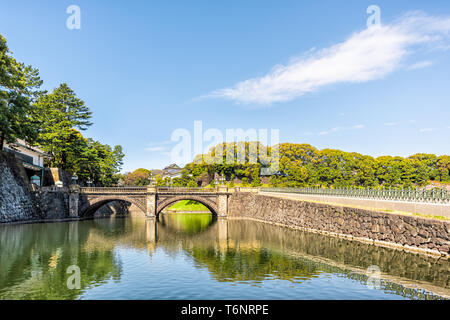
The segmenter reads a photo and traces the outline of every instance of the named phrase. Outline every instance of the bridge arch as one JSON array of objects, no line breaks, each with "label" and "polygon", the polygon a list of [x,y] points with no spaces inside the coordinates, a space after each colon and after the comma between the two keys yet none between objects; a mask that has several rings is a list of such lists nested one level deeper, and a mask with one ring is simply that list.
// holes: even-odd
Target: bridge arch
[{"label": "bridge arch", "polygon": [[196,201],[204,205],[210,210],[213,215],[217,215],[218,211],[217,205],[216,205],[215,201],[209,199],[201,196],[189,195],[180,195],[178,196],[174,196],[157,202],[156,212],[156,216],[160,216],[159,215],[163,209],[179,201],[184,200],[191,200]]},{"label": "bridge arch", "polygon": [[106,204],[113,201],[122,201],[130,203],[136,205],[146,215],[146,208],[145,203],[143,203],[137,199],[133,197],[117,195],[104,195],[91,199],[87,199],[84,206],[80,209],[80,216],[85,217],[92,216],[101,207]]}]

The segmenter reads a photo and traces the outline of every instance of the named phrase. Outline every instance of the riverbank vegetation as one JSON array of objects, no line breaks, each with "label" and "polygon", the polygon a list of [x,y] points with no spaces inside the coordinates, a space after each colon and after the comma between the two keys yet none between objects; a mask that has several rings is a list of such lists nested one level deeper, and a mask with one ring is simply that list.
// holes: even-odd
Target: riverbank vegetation
[{"label": "riverbank vegetation", "polygon": [[[185,166],[180,177],[171,180],[156,178],[156,184],[162,186],[166,185],[181,186],[203,186],[214,187],[220,181],[219,177],[224,176],[225,182],[229,187],[239,186],[306,187],[364,188],[407,188],[422,187],[431,183],[442,186],[450,184],[450,155],[416,154],[408,157],[392,156],[386,156],[374,157],[354,152],[349,152],[333,149],[326,149],[320,150],[308,144],[283,143],[279,145],[279,170],[271,175],[262,175],[263,170],[270,162],[271,147],[265,147],[258,143],[253,143],[246,142],[241,149],[238,143],[225,143],[219,148],[212,148],[209,153],[196,156],[195,160]],[[145,169],[139,169],[132,173],[124,174],[124,179],[128,185],[146,185],[150,183],[149,177],[150,171]],[[265,151],[266,156],[257,158],[256,163],[250,164],[250,160],[260,149]],[[228,152],[235,155],[235,160],[230,162],[225,159]],[[237,161],[239,148],[242,152],[242,163]],[[221,149],[224,153],[216,154],[216,150]],[[222,155],[222,161],[218,161]]]},{"label": "riverbank vegetation", "polygon": [[0,34],[0,149],[3,149],[4,143],[13,143],[21,138],[31,145],[38,146],[53,157],[45,164],[50,167],[57,167],[78,175],[81,181],[91,179],[94,185],[109,186],[117,183],[118,179],[117,175],[123,163],[124,156],[121,145],[112,147],[89,138],[84,137],[81,132],[93,124],[89,121],[93,114],[85,104],[65,82],[60,85],[50,93],[40,89],[43,83],[39,76],[39,70],[16,61],[6,43],[6,39]]}]

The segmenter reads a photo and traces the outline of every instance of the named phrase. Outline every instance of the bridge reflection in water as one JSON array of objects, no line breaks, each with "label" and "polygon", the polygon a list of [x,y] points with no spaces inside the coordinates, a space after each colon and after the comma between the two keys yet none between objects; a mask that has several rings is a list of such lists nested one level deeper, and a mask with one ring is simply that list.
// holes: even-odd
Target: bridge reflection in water
[{"label": "bridge reflection in water", "polygon": [[[412,299],[436,298],[422,290],[414,289],[414,286],[446,296],[450,296],[449,262],[425,256],[289,229],[252,221],[216,218],[209,214],[163,214],[157,219],[141,219],[123,218],[91,220],[78,222],[45,224],[0,226],[0,299],[74,299],[89,293],[97,286],[103,285],[111,279],[118,283],[123,280],[125,259],[130,254],[122,255],[117,252],[141,252],[152,258],[162,251],[172,257],[187,256],[199,270],[206,270],[213,279],[220,283],[233,283],[240,285],[262,286],[268,280],[283,280],[298,285],[328,274],[365,284],[368,279],[365,270],[372,265],[380,266],[382,274],[381,291]],[[79,266],[82,272],[81,289],[69,290],[66,285],[67,267],[74,264]],[[148,269],[149,288],[161,282],[161,276],[153,269]],[[147,267],[138,264],[137,268]]]}]

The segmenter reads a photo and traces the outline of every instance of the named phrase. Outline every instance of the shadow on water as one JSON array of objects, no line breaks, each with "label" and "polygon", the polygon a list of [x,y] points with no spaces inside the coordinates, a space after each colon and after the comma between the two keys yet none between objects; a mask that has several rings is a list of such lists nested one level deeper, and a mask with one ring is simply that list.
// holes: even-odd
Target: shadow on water
[{"label": "shadow on water", "polygon": [[[449,261],[387,248],[290,229],[252,221],[218,219],[210,214],[169,213],[160,215],[158,220],[123,218],[99,219],[86,221],[44,224],[0,226],[0,299],[77,299],[82,293],[111,280],[119,283],[123,275],[123,262],[115,249],[143,250],[150,256],[160,249],[170,254],[182,251],[189,257],[196,268],[208,271],[212,278],[219,282],[250,283],[254,285],[270,279],[286,280],[299,285],[304,281],[316,278],[323,274],[329,274],[354,280],[364,284],[369,280],[365,272],[369,266],[377,265],[382,272],[381,291],[413,299],[428,299],[437,297],[427,294],[422,289],[448,296],[450,291]],[[67,268],[72,265],[80,266],[81,273],[81,288],[74,290],[67,289]],[[175,264],[173,272],[177,272]]]}]

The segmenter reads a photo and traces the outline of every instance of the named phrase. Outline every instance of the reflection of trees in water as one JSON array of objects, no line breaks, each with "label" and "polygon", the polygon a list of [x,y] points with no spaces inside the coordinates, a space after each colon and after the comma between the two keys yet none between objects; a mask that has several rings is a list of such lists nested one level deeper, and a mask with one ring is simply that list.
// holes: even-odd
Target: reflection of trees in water
[{"label": "reflection of trees in water", "polygon": [[214,223],[217,218],[210,213],[197,213],[193,214],[185,213],[164,213],[159,216],[159,222],[160,226],[169,229],[173,232],[179,232],[192,235],[204,231]]},{"label": "reflection of trees in water", "polygon": [[[74,222],[68,223],[59,223],[24,225],[2,226],[0,230],[0,298],[5,299],[75,299],[89,286],[98,285],[111,277],[116,279],[120,278],[121,268],[111,248],[89,245],[89,235],[92,224],[88,222],[79,223]],[[70,265],[79,265],[81,272],[81,289],[68,290],[67,285],[67,280],[70,275],[65,272]]]},{"label": "reflection of trees in water", "polygon": [[[226,220],[226,235],[224,240],[220,228],[221,220],[205,231],[189,237],[181,236],[158,224],[157,245],[169,250],[175,250],[181,247],[192,256],[199,266],[207,267],[217,280],[224,281],[260,279],[277,277],[278,274],[280,279],[295,280],[302,278],[302,273],[315,275],[320,270],[366,283],[367,277],[364,272],[371,265],[379,266],[383,274],[388,274],[391,278],[407,282],[412,279],[416,283],[423,283],[442,288],[441,292],[448,295],[449,281],[449,261],[433,257],[396,250],[343,239],[295,230],[247,220]],[[392,282],[382,280],[382,286],[387,291],[411,298],[423,298],[424,294]],[[299,274],[295,273],[298,268]]]},{"label": "reflection of trees in water", "polygon": [[[421,281],[448,290],[449,286],[449,262],[445,260],[383,248],[357,242],[314,234],[247,220],[215,220],[208,216],[183,213],[181,219],[175,215],[161,215],[159,221],[127,218],[103,219],[80,222],[2,226],[0,230],[0,298],[43,299],[72,299],[78,297],[87,287],[99,285],[110,278],[119,279],[122,271],[121,263],[114,254],[114,247],[122,246],[147,250],[150,257],[158,246],[170,255],[188,253],[198,267],[207,268],[217,281],[259,281],[276,278],[296,282],[317,277],[322,271],[366,283],[367,275],[352,269],[364,270],[371,265],[378,265],[382,272],[401,279]],[[68,290],[66,286],[68,275],[66,271],[67,267],[74,264],[79,266],[82,272],[81,290]],[[392,282],[383,282],[382,287],[387,291],[411,298],[422,298],[417,291],[407,289]]]},{"label": "reflection of trees in water", "polygon": [[450,264],[448,260],[396,250],[343,239],[278,227],[263,223],[256,223],[252,221],[238,221],[234,223],[230,221],[228,230],[231,239],[238,239],[242,241],[253,239],[258,239],[262,246],[272,250],[293,254],[298,253],[310,256],[324,258],[342,265],[364,269],[372,265],[380,266],[381,272],[402,278],[427,282],[445,288],[450,288]]},{"label": "reflection of trees in water", "polygon": [[226,281],[230,282],[239,281],[261,281],[269,278],[273,278],[298,282],[315,277],[319,274],[317,268],[309,266],[297,259],[278,253],[270,251],[264,248],[257,248],[244,250],[237,248],[230,248],[224,252],[220,252],[214,248],[201,248],[195,247],[187,250],[201,267],[206,267],[214,276],[219,281]]}]

